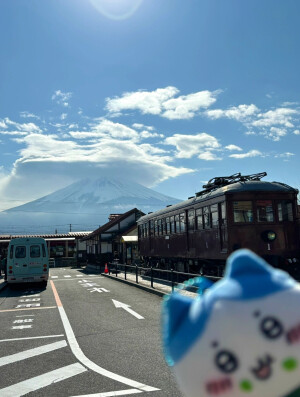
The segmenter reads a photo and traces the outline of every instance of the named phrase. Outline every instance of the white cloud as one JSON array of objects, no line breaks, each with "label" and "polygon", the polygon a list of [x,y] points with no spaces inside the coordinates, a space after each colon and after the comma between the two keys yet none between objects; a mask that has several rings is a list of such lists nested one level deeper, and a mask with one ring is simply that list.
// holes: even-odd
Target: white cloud
[{"label": "white cloud", "polygon": [[140,137],[144,139],[158,137],[162,138],[165,136],[162,134],[160,134],[147,131],[141,131],[139,135],[140,135]]},{"label": "white cloud", "polygon": [[213,153],[209,151],[205,151],[200,154],[199,154],[198,158],[202,160],[208,161],[217,160],[222,160],[222,158],[218,157]]},{"label": "white cloud", "polygon": [[0,120],[0,128],[2,128],[6,129],[7,127],[7,126],[3,120]]},{"label": "white cloud", "polygon": [[104,119],[97,124],[93,125],[89,131],[70,131],[69,134],[74,138],[78,139],[97,138],[102,138],[108,136],[115,138],[124,139],[138,139],[139,135],[135,130],[123,124],[113,122],[109,120]]},{"label": "white cloud", "polygon": [[232,151],[236,150],[237,151],[243,151],[241,150],[243,149],[238,146],[231,144],[226,146],[225,145],[225,149]]},{"label": "white cloud", "polygon": [[285,158],[289,158],[295,156],[295,154],[290,152],[286,152],[275,156],[276,157]]},{"label": "white cloud", "polygon": [[237,120],[238,121],[243,121],[254,115],[258,112],[259,112],[259,109],[253,104],[247,105],[243,104],[236,107],[232,107],[226,110],[218,109],[207,110],[205,114],[210,118],[213,119],[218,119],[224,117]]},{"label": "white cloud", "polygon": [[256,150],[252,150],[247,153],[239,154],[232,154],[228,156],[230,157],[240,159],[247,158],[256,157],[260,156],[263,157],[263,155],[260,151]]},{"label": "white cloud", "polygon": [[165,109],[162,114],[162,116],[171,120],[176,119],[189,119],[194,117],[197,111],[201,108],[206,108],[212,105],[216,101],[216,97],[219,91],[214,92],[206,91],[198,92],[176,98],[170,99],[163,103],[163,109]]},{"label": "white cloud", "polygon": [[1,130],[0,129],[0,134],[5,135],[17,136],[21,136],[28,135],[28,133],[26,132],[19,131],[13,130],[7,131],[6,129],[5,131]]},{"label": "white cloud", "polygon": [[62,92],[61,90],[57,90],[52,96],[51,99],[56,102],[56,103],[65,107],[69,107],[69,100],[71,99],[72,95],[72,93],[70,92]]},{"label": "white cloud", "polygon": [[263,135],[265,135],[269,138],[275,141],[279,141],[281,137],[285,136],[287,133],[286,129],[279,128],[275,127],[271,127],[269,131],[267,133],[263,133]]},{"label": "white cloud", "polygon": [[165,138],[165,144],[175,146],[177,150],[176,157],[179,158],[190,158],[195,155],[200,156],[203,152],[207,152],[213,149],[219,148],[220,144],[216,138],[206,133],[200,133],[196,135],[190,135],[176,134],[171,137]]},{"label": "white cloud", "polygon": [[[117,175],[122,178],[129,179],[149,187],[167,179],[195,171],[193,169],[169,165],[174,160],[165,150],[151,144],[140,144],[136,141],[131,139],[111,137],[110,133],[93,142],[74,141],[66,139],[62,139],[57,135],[31,134],[21,138],[13,138],[17,142],[26,146],[19,151],[20,157],[15,163],[11,174],[6,179],[0,180],[0,196],[10,200],[18,194],[25,202],[42,196],[58,189],[81,178],[88,176],[98,176],[102,174],[109,176]],[[105,129],[110,129],[107,123]]]},{"label": "white cloud", "polygon": [[161,115],[163,117],[170,119],[186,119],[194,117],[197,111],[201,108],[207,108],[216,101],[216,97],[221,91],[216,91],[212,92],[208,91],[202,91],[175,98],[175,97],[180,91],[175,87],[170,86],[165,88],[160,88],[154,91],[141,91],[124,93],[122,97],[108,98],[106,100],[106,109],[112,114],[119,114],[124,110],[138,110],[143,114]]},{"label": "white cloud", "polygon": [[62,113],[60,117],[61,120],[65,120],[67,117],[67,113]]},{"label": "white cloud", "polygon": [[292,128],[293,126],[292,122],[293,118],[293,115],[295,115],[298,113],[297,110],[289,108],[276,108],[278,109],[268,111],[264,113],[257,114],[258,120],[252,121],[252,125],[256,127],[268,127],[276,125],[281,125],[287,128]]},{"label": "white cloud", "polygon": [[30,134],[31,133],[41,133],[42,131],[36,124],[32,123],[18,123],[13,121],[8,118],[5,118],[4,121],[7,126],[11,126],[15,128],[19,131]]},{"label": "white cloud", "polygon": [[106,100],[107,104],[106,105],[107,110],[111,113],[118,113],[124,110],[140,110],[144,114],[150,114],[157,115],[161,113],[162,107],[162,103],[175,96],[179,92],[177,88],[169,86],[165,88],[159,89],[154,90],[156,91],[144,91],[130,92],[124,93],[122,97],[108,98]]},{"label": "white cloud", "polygon": [[34,114],[27,111],[23,111],[21,112],[20,113],[20,117],[25,118],[31,118],[40,119],[40,117]]},{"label": "white cloud", "polygon": [[296,130],[295,131],[294,129],[293,134],[298,135],[300,135],[300,130],[298,129]]}]

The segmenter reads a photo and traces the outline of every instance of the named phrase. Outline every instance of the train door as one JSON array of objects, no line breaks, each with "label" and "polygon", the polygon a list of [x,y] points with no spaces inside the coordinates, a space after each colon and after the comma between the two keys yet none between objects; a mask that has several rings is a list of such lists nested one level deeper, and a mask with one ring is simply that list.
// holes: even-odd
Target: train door
[{"label": "train door", "polygon": [[218,208],[219,213],[219,227],[220,241],[220,245],[221,251],[227,251],[228,247],[228,240],[227,223],[226,210],[226,206],[225,202],[218,203],[219,209]]}]

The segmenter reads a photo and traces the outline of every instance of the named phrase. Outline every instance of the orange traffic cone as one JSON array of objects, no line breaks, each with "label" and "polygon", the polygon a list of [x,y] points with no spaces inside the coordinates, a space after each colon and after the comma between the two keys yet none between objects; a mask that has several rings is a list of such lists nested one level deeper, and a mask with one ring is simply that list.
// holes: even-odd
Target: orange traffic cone
[{"label": "orange traffic cone", "polygon": [[109,273],[108,266],[106,262],[104,272],[105,274]]}]

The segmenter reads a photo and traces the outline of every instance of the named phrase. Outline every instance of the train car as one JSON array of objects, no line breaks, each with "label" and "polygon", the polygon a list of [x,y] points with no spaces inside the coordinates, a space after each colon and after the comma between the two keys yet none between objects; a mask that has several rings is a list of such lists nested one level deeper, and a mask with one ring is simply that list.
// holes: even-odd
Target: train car
[{"label": "train car", "polygon": [[200,274],[222,275],[227,257],[234,251],[240,248],[248,248],[267,260],[271,265],[284,269],[299,279],[300,274],[299,265],[299,225],[297,221],[297,198],[298,190],[279,182],[269,182],[261,181],[262,177],[266,176],[266,172],[257,174],[243,176],[239,173],[226,177],[213,178],[208,184],[203,186],[204,190],[187,200],[141,217],[138,221],[140,255],[145,262],[156,267]]}]

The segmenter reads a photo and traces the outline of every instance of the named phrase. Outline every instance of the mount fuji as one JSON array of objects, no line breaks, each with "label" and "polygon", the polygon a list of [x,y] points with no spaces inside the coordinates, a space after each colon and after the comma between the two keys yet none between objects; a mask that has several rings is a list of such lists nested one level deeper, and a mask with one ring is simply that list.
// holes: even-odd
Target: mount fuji
[{"label": "mount fuji", "polygon": [[167,196],[133,182],[116,179],[102,177],[97,179],[92,179],[86,178],[38,199],[22,205],[0,212],[0,234],[33,234],[66,233],[70,231],[83,231],[87,230],[91,231],[108,222],[108,216],[111,214],[120,214],[135,208],[147,213],[181,201],[175,198]]}]

